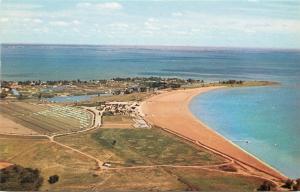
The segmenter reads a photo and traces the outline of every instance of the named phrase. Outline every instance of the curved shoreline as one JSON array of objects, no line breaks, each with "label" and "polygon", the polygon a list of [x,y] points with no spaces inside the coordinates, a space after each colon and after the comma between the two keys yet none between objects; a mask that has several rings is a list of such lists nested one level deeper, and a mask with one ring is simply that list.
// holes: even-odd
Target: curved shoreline
[{"label": "curved shoreline", "polygon": [[189,108],[189,104],[194,97],[205,92],[225,87],[205,87],[201,88],[182,90],[178,90],[167,92],[151,97],[142,103],[142,110],[145,115],[145,119],[152,125],[156,125],[162,128],[186,139],[193,141],[209,148],[214,152],[220,153],[231,158],[235,161],[251,167],[257,170],[280,180],[285,180],[287,177],[272,167],[246,151],[209,127],[192,114]]}]

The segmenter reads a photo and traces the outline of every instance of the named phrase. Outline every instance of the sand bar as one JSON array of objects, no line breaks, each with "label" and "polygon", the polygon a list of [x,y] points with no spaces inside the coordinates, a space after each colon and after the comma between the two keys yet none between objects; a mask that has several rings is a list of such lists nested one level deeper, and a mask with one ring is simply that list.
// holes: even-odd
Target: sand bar
[{"label": "sand bar", "polygon": [[142,111],[144,114],[146,119],[150,124],[158,126],[176,133],[192,140],[200,143],[210,148],[226,155],[238,162],[245,164],[276,178],[284,180],[287,177],[279,172],[245,151],[233,143],[204,124],[191,113],[189,109],[189,104],[193,97],[202,93],[222,87],[204,87],[206,88],[201,88],[181,90],[167,92],[154,96],[146,100],[142,105]]}]

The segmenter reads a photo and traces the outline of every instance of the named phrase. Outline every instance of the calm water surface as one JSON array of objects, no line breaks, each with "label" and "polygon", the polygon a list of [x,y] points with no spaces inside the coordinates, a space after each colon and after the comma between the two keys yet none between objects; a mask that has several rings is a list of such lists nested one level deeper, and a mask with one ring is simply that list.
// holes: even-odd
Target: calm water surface
[{"label": "calm water surface", "polygon": [[88,100],[92,98],[93,97],[98,96],[96,95],[80,95],[78,96],[57,96],[50,98],[46,99],[47,101],[59,103],[66,102],[79,102]]},{"label": "calm water surface", "polygon": [[289,176],[296,177],[300,176],[300,120],[299,116],[300,100],[300,93],[299,89],[295,92],[295,88],[283,87],[262,87],[258,88],[223,89],[210,92],[198,96],[193,99],[190,105],[192,112],[199,118],[211,127],[232,141],[248,151]]}]

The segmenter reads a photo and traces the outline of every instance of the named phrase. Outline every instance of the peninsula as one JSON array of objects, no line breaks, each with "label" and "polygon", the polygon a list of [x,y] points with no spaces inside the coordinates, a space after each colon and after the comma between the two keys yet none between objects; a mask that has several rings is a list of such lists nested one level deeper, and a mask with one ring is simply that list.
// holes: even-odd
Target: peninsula
[{"label": "peninsula", "polygon": [[[18,190],[22,188],[30,190],[101,189],[115,189],[142,190],[146,189],[169,190],[219,190],[225,187],[229,189],[244,190],[249,190],[270,188],[274,190],[279,189],[287,180],[286,176],[249,154],[206,126],[192,115],[188,108],[190,100],[196,95],[212,90],[230,87],[261,86],[274,86],[277,82],[232,80],[211,82],[205,82],[201,80],[151,77],[147,78],[115,78],[110,80],[74,81],[50,81],[2,82],[0,108],[1,121],[0,132],[1,172],[5,173],[5,180],[3,190]],[[21,170],[27,170],[26,174],[32,174],[32,180],[36,185],[22,185]],[[88,95],[83,101],[68,100],[68,98],[77,96]],[[48,182],[42,182],[44,178],[49,178]],[[24,151],[29,151],[24,159]],[[64,98],[56,101],[55,97]],[[124,180],[129,185],[123,186]],[[226,182],[230,178],[230,183]]]},{"label": "peninsula", "polygon": [[219,86],[215,87],[208,87],[183,90],[179,90],[167,92],[158,95],[150,98],[143,102],[142,109],[146,120],[152,124],[160,127],[165,130],[190,141],[196,144],[211,150],[239,164],[264,173],[274,178],[281,180],[286,180],[287,177],[242,149],[227,139],[210,128],[193,116],[188,107],[191,100],[194,96],[216,89],[225,88],[224,86]]}]

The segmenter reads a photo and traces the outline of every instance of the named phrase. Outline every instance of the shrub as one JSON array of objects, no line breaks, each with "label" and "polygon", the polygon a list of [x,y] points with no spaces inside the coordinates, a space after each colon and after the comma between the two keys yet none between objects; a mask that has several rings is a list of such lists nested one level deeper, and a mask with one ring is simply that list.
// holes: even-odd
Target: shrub
[{"label": "shrub", "polygon": [[282,186],[283,188],[292,189],[294,182],[292,179],[288,179],[284,182],[286,183]]},{"label": "shrub", "polygon": [[41,185],[42,185],[43,179],[40,175],[40,171],[38,169],[26,168],[23,167],[18,165],[14,165],[0,170],[1,179],[0,180],[1,185],[0,186],[0,190],[3,191],[33,191],[38,190]]},{"label": "shrub", "polygon": [[237,168],[231,165],[225,165],[218,168],[222,170],[224,171],[231,172],[237,172]]},{"label": "shrub", "polygon": [[50,176],[48,180],[49,183],[52,184],[53,184],[59,181],[59,176],[57,175],[52,175],[54,176]]},{"label": "shrub", "polygon": [[264,181],[262,185],[256,190],[261,191],[271,191],[271,190],[273,186],[273,184],[272,183],[268,181]]},{"label": "shrub", "polygon": [[293,185],[293,190],[296,191],[300,191],[300,179],[299,177],[296,181],[296,183],[297,184]]}]

